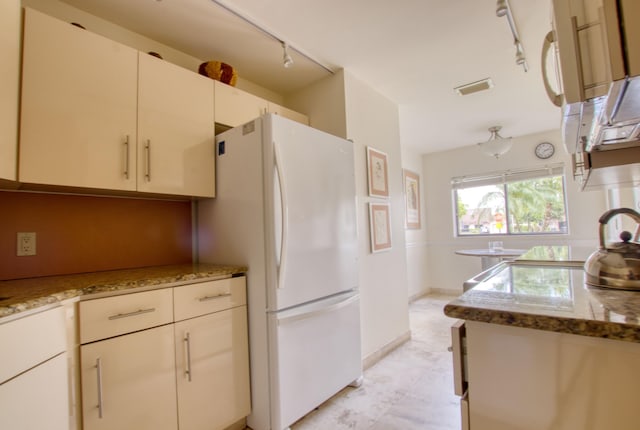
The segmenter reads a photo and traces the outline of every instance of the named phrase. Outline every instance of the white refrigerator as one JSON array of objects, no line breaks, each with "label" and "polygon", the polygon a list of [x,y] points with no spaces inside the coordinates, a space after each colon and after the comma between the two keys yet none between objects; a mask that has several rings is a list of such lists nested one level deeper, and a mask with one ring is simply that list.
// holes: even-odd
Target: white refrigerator
[{"label": "white refrigerator", "polygon": [[253,430],[283,430],[346,386],[360,381],[362,376],[357,256],[356,204],[353,143],[276,115],[268,114],[220,134],[216,139],[216,199],[198,201],[197,220],[197,247],[199,262],[242,264],[249,266],[247,274],[252,411],[247,423]]}]

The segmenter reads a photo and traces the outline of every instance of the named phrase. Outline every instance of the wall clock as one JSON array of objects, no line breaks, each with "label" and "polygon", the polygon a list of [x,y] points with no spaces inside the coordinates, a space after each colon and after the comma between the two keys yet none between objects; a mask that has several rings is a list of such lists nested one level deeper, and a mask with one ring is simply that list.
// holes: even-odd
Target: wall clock
[{"label": "wall clock", "polygon": [[540,159],[547,159],[554,155],[555,149],[555,148],[553,144],[549,142],[543,142],[538,144],[535,148],[535,155]]}]

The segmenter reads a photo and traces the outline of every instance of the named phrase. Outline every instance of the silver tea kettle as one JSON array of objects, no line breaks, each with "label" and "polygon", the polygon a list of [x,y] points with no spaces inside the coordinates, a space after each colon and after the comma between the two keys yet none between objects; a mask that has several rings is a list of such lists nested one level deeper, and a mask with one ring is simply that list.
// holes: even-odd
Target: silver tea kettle
[{"label": "silver tea kettle", "polygon": [[[612,217],[621,214],[629,215],[640,225],[640,213],[628,208],[619,208],[607,211],[599,219],[599,232],[600,248],[589,256],[584,266],[586,274],[586,283],[593,286],[618,289],[633,290],[640,290],[640,244],[632,241],[632,234],[624,230],[620,235],[622,242],[613,243],[606,247],[605,242],[605,226]],[[635,239],[640,231],[640,226]]]}]

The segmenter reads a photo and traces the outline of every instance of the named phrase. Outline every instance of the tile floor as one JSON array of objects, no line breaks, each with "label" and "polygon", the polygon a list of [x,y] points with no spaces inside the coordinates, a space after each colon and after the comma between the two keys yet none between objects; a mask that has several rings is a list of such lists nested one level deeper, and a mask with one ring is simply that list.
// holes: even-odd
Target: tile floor
[{"label": "tile floor", "polygon": [[410,323],[412,338],[365,371],[363,385],[358,388],[346,388],[292,426],[291,430],[335,430],[352,429],[375,430],[460,430],[459,399],[453,392],[453,382],[451,353],[446,350],[450,344],[450,327],[455,320],[445,316],[441,310],[454,296],[429,294],[413,302],[410,307]]}]

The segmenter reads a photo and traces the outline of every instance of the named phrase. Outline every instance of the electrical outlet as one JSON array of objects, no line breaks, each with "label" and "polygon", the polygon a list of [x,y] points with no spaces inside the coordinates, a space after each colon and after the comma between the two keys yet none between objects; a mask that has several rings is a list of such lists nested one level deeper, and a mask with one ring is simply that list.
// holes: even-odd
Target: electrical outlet
[{"label": "electrical outlet", "polygon": [[31,256],[36,255],[36,232],[17,232],[17,256]]}]

